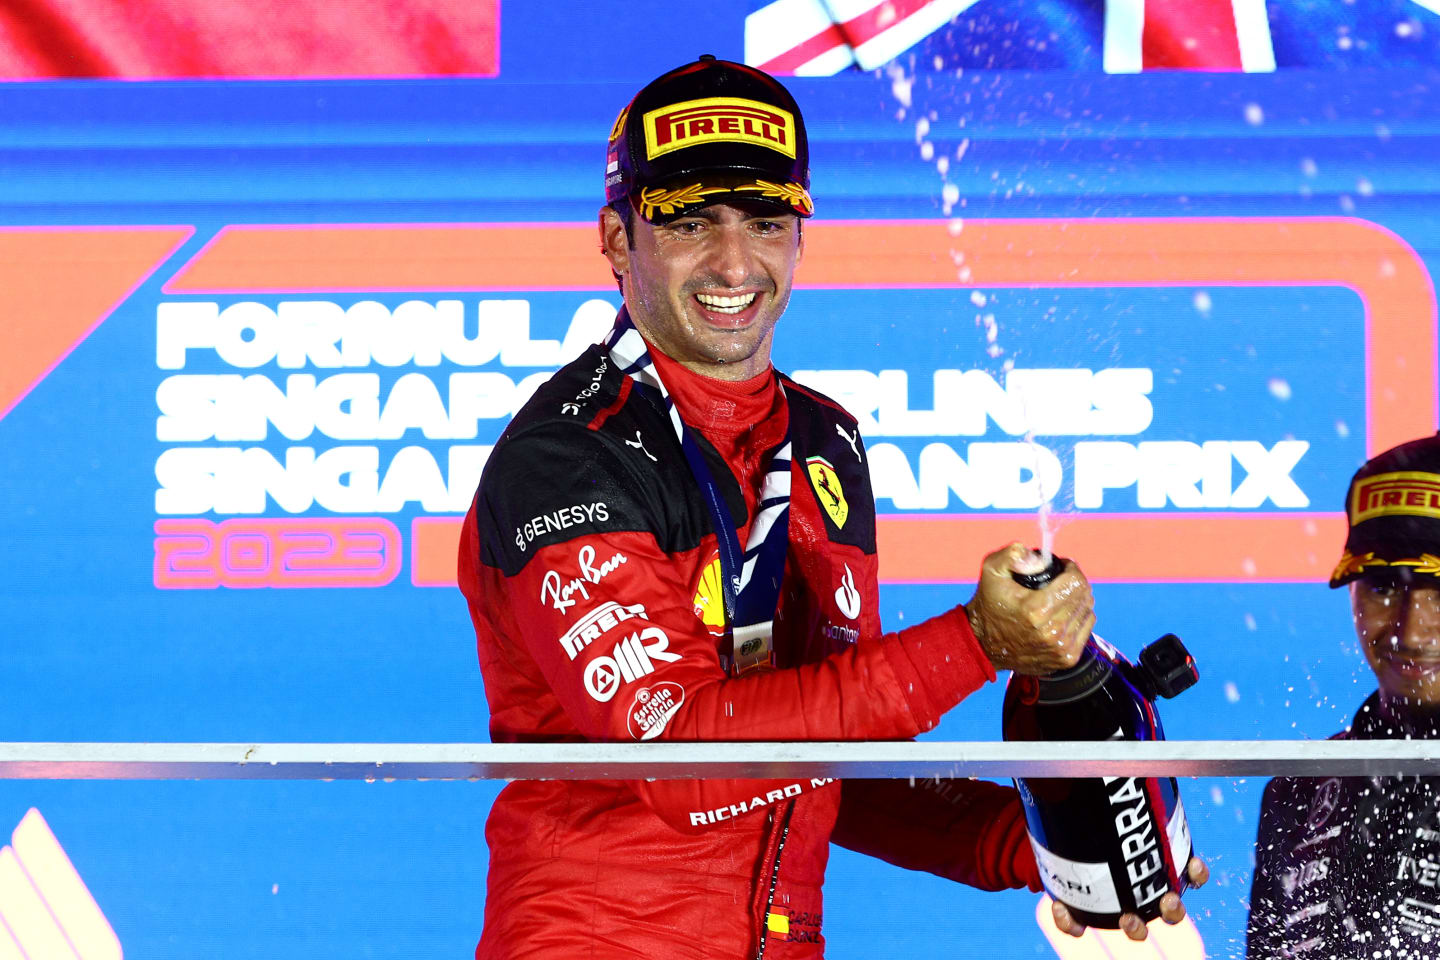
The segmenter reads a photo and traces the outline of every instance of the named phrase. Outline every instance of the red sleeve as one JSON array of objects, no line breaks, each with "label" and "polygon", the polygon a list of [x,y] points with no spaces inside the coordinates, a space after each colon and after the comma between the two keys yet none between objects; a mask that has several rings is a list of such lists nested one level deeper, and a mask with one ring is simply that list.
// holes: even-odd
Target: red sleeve
[{"label": "red sleeve", "polygon": [[[665,555],[648,532],[597,533],[540,548],[520,571],[508,579],[489,568],[492,607],[500,604],[570,720],[585,738],[600,741],[650,740],[707,741],[906,739],[934,726],[943,712],[995,675],[970,633],[963,611],[956,610],[876,641],[862,642],[814,664],[729,678],[721,668],[714,638],[692,612],[690,565]],[[712,822],[706,814],[789,785],[789,781],[696,780],[637,782],[636,789],[666,822],[686,830]],[[805,780],[802,790],[825,783]]]},{"label": "red sleeve", "polygon": [[846,780],[842,784],[842,800],[832,842],[908,869],[925,871],[985,890],[1027,887],[1037,893],[1041,888],[1040,877],[1026,833],[1022,806],[1016,790],[986,781],[966,780]]}]

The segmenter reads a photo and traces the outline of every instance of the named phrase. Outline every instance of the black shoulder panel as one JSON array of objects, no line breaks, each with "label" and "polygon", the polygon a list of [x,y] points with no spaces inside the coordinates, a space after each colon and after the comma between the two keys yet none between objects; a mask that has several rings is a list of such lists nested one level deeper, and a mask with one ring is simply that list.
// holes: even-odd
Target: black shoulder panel
[{"label": "black shoulder panel", "polygon": [[[631,531],[652,533],[663,552],[676,553],[696,548],[712,527],[671,425],[656,402],[641,389],[631,389],[620,403],[626,380],[599,346],[593,347],[542,385],[506,428],[487,461],[476,500],[482,561],[511,576],[524,567],[537,548],[593,533]],[[735,485],[727,470],[721,470],[721,481]],[[592,426],[600,413],[609,411],[598,426]]]},{"label": "black shoulder panel", "polygon": [[855,419],[833,400],[783,377],[790,414],[792,453],[808,482],[806,491],[793,491],[792,497],[808,495],[819,505],[830,539],[834,542],[856,546],[869,555],[875,552],[875,507],[866,452]]}]

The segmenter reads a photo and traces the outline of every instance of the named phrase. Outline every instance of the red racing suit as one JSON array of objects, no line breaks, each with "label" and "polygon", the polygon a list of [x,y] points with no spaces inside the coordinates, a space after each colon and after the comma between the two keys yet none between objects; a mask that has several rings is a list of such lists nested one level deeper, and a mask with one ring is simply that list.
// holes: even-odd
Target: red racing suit
[{"label": "red racing suit", "polygon": [[[882,634],[879,620],[873,496],[855,421],[834,402],[772,372],[733,390],[657,358],[665,382],[696,438],[744,544],[767,454],[789,433],[792,443],[789,543],[774,630],[774,666],[733,677],[721,665],[726,648],[717,543],[709,515],[658,394],[620,371],[604,346],[596,345],[541,386],[496,443],[462,532],[458,575],[471,610],[495,742],[732,741],[906,739],[933,727],[944,712],[995,675],[959,609],[898,633]],[[821,888],[830,842],[987,889],[1039,885],[1017,795],[1007,786],[969,781],[786,780],[520,781],[503,788],[486,824],[490,861],[484,927],[476,958],[820,958],[823,953]]]}]

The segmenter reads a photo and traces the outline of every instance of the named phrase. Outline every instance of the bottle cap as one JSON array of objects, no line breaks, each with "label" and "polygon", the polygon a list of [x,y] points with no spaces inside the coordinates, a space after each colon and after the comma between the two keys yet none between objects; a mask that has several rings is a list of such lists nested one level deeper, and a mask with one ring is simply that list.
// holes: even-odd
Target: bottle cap
[{"label": "bottle cap", "polygon": [[1194,660],[1178,637],[1173,634],[1167,634],[1140,650],[1140,670],[1152,689],[1146,693],[1152,698],[1157,695],[1167,699],[1172,698],[1195,684],[1198,680],[1198,672]]},{"label": "bottle cap", "polygon": [[[1013,569],[1010,574],[1016,582],[1029,589],[1039,589],[1054,579],[1063,571],[1065,559],[1052,555],[1049,565],[1037,572],[1021,572]],[[1033,555],[1037,560],[1041,555],[1034,551]]]}]

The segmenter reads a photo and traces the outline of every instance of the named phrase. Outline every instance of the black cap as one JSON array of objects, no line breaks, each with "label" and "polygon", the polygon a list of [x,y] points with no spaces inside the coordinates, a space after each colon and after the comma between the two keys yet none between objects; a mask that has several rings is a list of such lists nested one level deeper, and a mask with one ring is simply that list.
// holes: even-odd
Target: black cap
[{"label": "black cap", "polygon": [[1346,508],[1349,530],[1344,552],[1330,579],[1330,587],[1338,587],[1374,571],[1408,567],[1412,572],[1440,578],[1440,434],[1405,443],[1377,455],[1356,472],[1347,491]]},{"label": "black cap", "polygon": [[814,212],[809,192],[808,143],[802,115],[793,97],[778,81],[756,68],[704,55],[697,61],[668,72],[644,87],[617,117],[610,134],[605,183],[606,201],[613,206],[631,196],[643,218],[659,224],[709,204],[744,199],[767,203],[806,218]]}]

